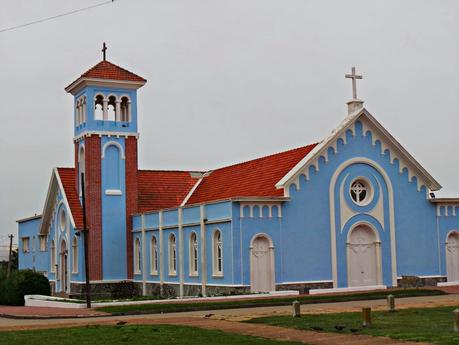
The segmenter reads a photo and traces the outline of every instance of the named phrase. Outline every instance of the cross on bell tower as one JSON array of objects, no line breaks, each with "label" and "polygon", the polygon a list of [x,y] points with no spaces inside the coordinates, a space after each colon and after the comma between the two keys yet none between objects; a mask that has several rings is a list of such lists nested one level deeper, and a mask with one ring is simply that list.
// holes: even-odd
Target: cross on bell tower
[{"label": "cross on bell tower", "polygon": [[349,115],[363,108],[363,101],[357,98],[357,80],[359,79],[363,79],[362,75],[360,75],[356,74],[356,68],[352,66],[352,73],[350,74],[345,74],[345,78],[347,78],[352,79],[352,83],[353,99],[347,102],[348,108],[348,115]]},{"label": "cross on bell tower", "polygon": [[103,60],[106,61],[106,55],[107,47],[105,42],[103,42],[103,46],[102,50],[103,56]]}]

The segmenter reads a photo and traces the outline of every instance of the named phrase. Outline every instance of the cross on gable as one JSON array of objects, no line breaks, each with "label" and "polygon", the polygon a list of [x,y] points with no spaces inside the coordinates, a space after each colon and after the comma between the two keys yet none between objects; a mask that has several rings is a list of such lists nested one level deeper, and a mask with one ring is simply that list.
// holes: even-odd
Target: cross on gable
[{"label": "cross on gable", "polygon": [[352,74],[347,74],[346,73],[345,78],[349,78],[352,79],[353,98],[355,101],[357,98],[357,90],[356,81],[357,79],[361,79],[363,78],[362,75],[357,75],[356,72],[356,68],[354,67],[352,67]]}]

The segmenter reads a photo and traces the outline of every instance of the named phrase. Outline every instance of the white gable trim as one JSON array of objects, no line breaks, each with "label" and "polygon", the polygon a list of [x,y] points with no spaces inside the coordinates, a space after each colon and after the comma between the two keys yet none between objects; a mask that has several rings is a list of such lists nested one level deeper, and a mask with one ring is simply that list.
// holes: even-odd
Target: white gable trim
[{"label": "white gable trim", "polygon": [[377,140],[381,141],[381,147],[385,149],[389,147],[391,163],[398,158],[400,165],[400,171],[407,167],[410,181],[413,176],[417,177],[419,190],[421,184],[425,184],[430,190],[435,191],[441,189],[441,185],[416,161],[386,129],[365,109],[360,110],[351,114],[344,119],[337,128],[335,128],[327,138],[321,142],[309,153],[275,185],[277,189],[284,188],[284,195],[289,197],[289,186],[292,182],[299,188],[299,176],[302,174],[306,175],[306,179],[309,179],[309,167],[314,165],[317,171],[319,167],[319,157],[324,157],[325,161],[328,161],[328,148],[332,147],[336,153],[338,139],[342,139],[346,144],[346,131],[351,130],[355,135],[355,123],[360,117],[364,117],[367,121],[362,122],[363,133],[371,129],[373,144]]},{"label": "white gable trim", "polygon": [[40,233],[43,234],[47,233],[51,223],[51,219],[53,215],[53,201],[59,189],[62,195],[62,201],[65,205],[70,222],[74,229],[76,228],[74,219],[61,181],[57,168],[54,168],[52,174],[44,207],[42,220],[40,226]]}]

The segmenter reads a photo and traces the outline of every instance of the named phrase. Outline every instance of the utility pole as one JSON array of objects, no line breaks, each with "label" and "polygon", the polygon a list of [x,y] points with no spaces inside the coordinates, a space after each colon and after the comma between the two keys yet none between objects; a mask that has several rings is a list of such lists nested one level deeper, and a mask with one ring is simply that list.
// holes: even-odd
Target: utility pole
[{"label": "utility pole", "polygon": [[8,235],[8,236],[10,240],[9,249],[9,255],[7,271],[7,278],[9,278],[11,272],[12,260],[12,250],[13,236],[14,238],[13,234]]},{"label": "utility pole", "polygon": [[85,271],[86,285],[85,283],[86,289],[86,300],[87,308],[91,308],[91,297],[89,272],[88,251],[88,230],[86,224],[86,215],[85,192],[85,178],[84,173],[81,173],[81,178],[82,200],[83,222],[83,228],[82,232],[84,237],[84,251]]}]

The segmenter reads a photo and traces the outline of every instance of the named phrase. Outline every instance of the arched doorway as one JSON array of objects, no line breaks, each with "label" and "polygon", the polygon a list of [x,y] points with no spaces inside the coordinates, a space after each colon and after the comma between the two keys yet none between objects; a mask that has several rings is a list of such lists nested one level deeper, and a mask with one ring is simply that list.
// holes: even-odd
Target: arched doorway
[{"label": "arched doorway", "polygon": [[365,224],[359,224],[348,235],[347,251],[348,267],[348,284],[350,287],[363,286],[372,286],[381,284],[381,267],[380,244],[377,233],[369,226]]},{"label": "arched doorway", "polygon": [[447,270],[448,282],[459,281],[459,231],[453,231],[448,234],[446,245],[446,260]]},{"label": "arched doorway", "polygon": [[274,249],[272,241],[267,235],[259,234],[252,239],[250,248],[251,286],[251,292],[267,292],[275,290],[274,252]]},{"label": "arched doorway", "polygon": [[68,254],[67,245],[65,240],[62,240],[61,244],[60,253],[60,273],[61,283],[60,288],[61,292],[66,292],[68,288]]}]

